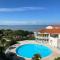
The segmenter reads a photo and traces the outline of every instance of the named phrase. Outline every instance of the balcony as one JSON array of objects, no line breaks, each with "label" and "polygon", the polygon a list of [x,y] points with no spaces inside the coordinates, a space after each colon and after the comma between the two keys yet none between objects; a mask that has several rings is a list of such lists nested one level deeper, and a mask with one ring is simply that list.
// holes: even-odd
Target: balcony
[{"label": "balcony", "polygon": [[49,39],[49,37],[44,37],[36,36],[36,38],[41,39]]}]

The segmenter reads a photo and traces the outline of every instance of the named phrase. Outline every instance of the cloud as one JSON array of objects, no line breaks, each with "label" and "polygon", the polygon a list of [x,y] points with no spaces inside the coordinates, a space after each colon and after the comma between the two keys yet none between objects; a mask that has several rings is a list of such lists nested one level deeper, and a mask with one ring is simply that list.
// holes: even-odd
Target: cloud
[{"label": "cloud", "polygon": [[8,12],[19,11],[23,11],[34,10],[44,10],[46,8],[40,7],[21,7],[17,8],[0,8],[0,12]]},{"label": "cloud", "polygon": [[57,22],[52,22],[47,20],[43,21],[45,20],[39,20],[41,19],[37,20],[1,20],[0,23],[1,21],[0,25],[39,25],[46,24],[44,25],[54,24],[58,24],[56,23],[60,24]]},{"label": "cloud", "polygon": [[0,25],[37,25],[41,23],[41,21],[39,20],[29,20],[27,21],[28,20],[18,21],[14,20],[16,21],[7,20],[3,20],[5,21],[1,21]]}]

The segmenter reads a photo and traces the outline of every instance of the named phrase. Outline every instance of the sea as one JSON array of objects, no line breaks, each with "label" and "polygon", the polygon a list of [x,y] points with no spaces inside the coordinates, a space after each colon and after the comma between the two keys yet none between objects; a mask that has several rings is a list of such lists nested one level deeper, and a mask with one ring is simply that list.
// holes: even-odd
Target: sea
[{"label": "sea", "polygon": [[36,31],[40,29],[44,28],[49,25],[0,25],[0,31],[2,29],[6,29],[17,30],[21,30],[32,31]]}]

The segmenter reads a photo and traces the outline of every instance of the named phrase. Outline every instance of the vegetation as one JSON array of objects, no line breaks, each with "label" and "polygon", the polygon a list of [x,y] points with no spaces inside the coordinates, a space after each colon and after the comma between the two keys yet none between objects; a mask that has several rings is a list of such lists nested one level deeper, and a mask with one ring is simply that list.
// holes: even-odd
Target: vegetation
[{"label": "vegetation", "polygon": [[60,57],[58,57],[53,60],[60,60]]},{"label": "vegetation", "polygon": [[5,30],[3,29],[1,30],[0,31],[0,53],[4,52],[5,49],[11,45],[16,44],[17,41],[28,40],[29,40],[32,39],[30,40],[34,39],[34,37],[33,32],[21,30],[13,30],[9,29]]},{"label": "vegetation", "polygon": [[[4,30],[4,29],[0,30],[0,60],[13,60],[13,56],[10,56],[11,54],[9,54],[9,56],[7,54],[8,58],[6,56],[4,52],[6,50],[6,48],[8,48],[10,45],[16,44],[17,41],[22,41],[22,40],[31,40],[34,39],[34,35],[33,35],[33,32],[25,31],[24,30],[10,30],[10,29]],[[18,60],[18,59],[15,59],[15,60]],[[21,60],[22,58],[20,58]],[[24,58],[23,60],[25,60]],[[13,53],[12,53],[13,54]],[[16,55],[15,56],[16,56]]]},{"label": "vegetation", "polygon": [[33,60],[40,60],[41,58],[40,54],[35,54],[32,59]]}]

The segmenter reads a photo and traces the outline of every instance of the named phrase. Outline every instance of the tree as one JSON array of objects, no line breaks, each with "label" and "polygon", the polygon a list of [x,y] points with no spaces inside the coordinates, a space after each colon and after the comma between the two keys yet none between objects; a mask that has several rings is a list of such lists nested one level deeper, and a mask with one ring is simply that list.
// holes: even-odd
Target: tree
[{"label": "tree", "polygon": [[13,31],[9,29],[8,29],[3,32],[5,37],[5,38],[9,38],[13,37]]},{"label": "tree", "polygon": [[33,60],[40,60],[41,58],[40,54],[35,54],[32,59]]},{"label": "tree", "polygon": [[60,57],[58,57],[53,60],[60,60]]},{"label": "tree", "polygon": [[0,42],[0,53],[3,53],[5,49],[6,44],[6,40],[5,39],[1,39]]},{"label": "tree", "polygon": [[16,35],[20,35],[23,36],[24,34],[24,30],[16,30],[15,33]]},{"label": "tree", "polygon": [[2,39],[3,35],[3,31],[1,29],[0,31],[0,41]]}]

